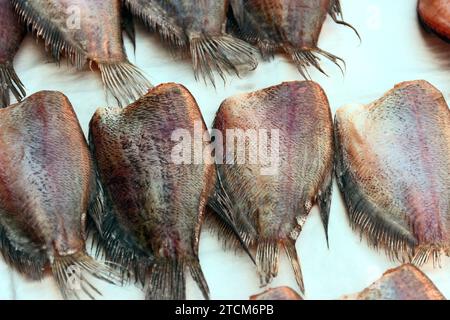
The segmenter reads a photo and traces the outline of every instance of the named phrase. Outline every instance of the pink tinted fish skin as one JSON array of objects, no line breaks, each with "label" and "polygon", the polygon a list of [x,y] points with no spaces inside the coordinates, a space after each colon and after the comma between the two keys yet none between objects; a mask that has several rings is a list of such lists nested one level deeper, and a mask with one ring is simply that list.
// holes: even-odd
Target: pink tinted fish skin
[{"label": "pink tinted fish skin", "polygon": [[10,101],[9,93],[11,90],[17,100],[20,100],[25,94],[23,87],[13,68],[13,61],[16,54],[25,35],[26,31],[24,26],[20,24],[18,15],[14,11],[14,9],[9,0],[0,0],[0,72],[0,107],[5,107],[9,105]]},{"label": "pink tinted fish skin", "polygon": [[443,39],[448,42],[450,42],[450,2],[446,0],[419,0],[417,9],[420,21],[425,25],[426,29],[430,29]]},{"label": "pink tinted fish skin", "polygon": [[303,300],[299,294],[297,293],[292,289],[288,287],[277,287],[279,288],[275,288],[269,289],[264,292],[250,297],[250,300],[261,300],[259,301],[268,300]]},{"label": "pink tinted fish skin", "polygon": [[450,187],[449,183],[450,163],[450,112],[443,96],[438,90],[426,81],[411,81],[399,84],[374,103],[364,106],[351,106],[339,109],[336,116],[336,135],[339,154],[337,165],[337,172],[339,183],[348,207],[351,224],[367,236],[371,245],[385,249],[389,254],[399,257],[413,257],[412,261],[420,265],[432,258],[436,263],[441,252],[449,253],[450,229],[449,221],[450,209]]}]

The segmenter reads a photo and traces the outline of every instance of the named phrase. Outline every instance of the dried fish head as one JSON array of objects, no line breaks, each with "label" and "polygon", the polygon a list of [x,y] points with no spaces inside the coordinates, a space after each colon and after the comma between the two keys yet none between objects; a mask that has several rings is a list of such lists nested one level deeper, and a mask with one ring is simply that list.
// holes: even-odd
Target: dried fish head
[{"label": "dried fish head", "polygon": [[12,92],[16,99],[19,101],[25,96],[25,91],[22,83],[18,77],[13,67],[13,59],[25,35],[25,28],[19,23],[19,19],[14,10],[14,9],[9,0],[0,0],[0,14],[2,18],[0,21],[0,108],[7,107],[10,103],[10,92]]},{"label": "dried fish head", "polygon": [[378,248],[385,248],[388,254],[403,260],[414,256],[414,263],[421,264],[432,258],[437,262],[441,251],[449,252],[450,227],[449,223],[450,209],[450,112],[442,94],[434,87],[426,81],[412,81],[399,84],[374,103],[364,106],[348,106],[338,110],[335,123],[338,149],[337,168],[338,181],[346,203],[351,224],[367,236],[371,245]]},{"label": "dried fish head", "polygon": [[95,177],[88,147],[74,111],[67,98],[59,92],[38,92],[20,103],[1,110],[0,126],[0,249],[6,261],[20,272],[34,279],[41,279],[44,275],[44,268],[49,265],[65,298],[76,297],[82,292],[91,297],[98,292],[83,275],[86,272],[108,281],[115,280],[114,275],[109,268],[93,260],[85,251],[85,226],[87,209],[95,206]]}]

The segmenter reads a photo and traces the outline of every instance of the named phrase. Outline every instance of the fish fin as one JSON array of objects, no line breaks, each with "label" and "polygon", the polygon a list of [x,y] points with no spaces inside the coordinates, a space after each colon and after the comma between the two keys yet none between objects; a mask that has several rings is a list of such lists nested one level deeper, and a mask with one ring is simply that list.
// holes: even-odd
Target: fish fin
[{"label": "fish fin", "polygon": [[42,252],[38,252],[30,254],[23,250],[17,245],[11,241],[8,237],[5,229],[0,224],[0,251],[5,262],[16,270],[21,274],[25,276],[34,280],[40,280],[44,275],[44,268],[48,260],[46,254]]},{"label": "fish fin", "polygon": [[260,282],[261,286],[266,286],[277,276],[279,267],[279,257],[280,253],[278,241],[269,239],[259,239],[257,246],[256,260],[258,273],[260,277]]},{"label": "fish fin", "polygon": [[318,205],[319,207],[321,220],[324,228],[327,245],[329,249],[329,239],[328,228],[330,211],[332,195],[333,182],[334,170],[330,170],[329,176],[328,174],[321,188],[318,195]]},{"label": "fish fin", "polygon": [[123,5],[122,12],[122,27],[125,32],[130,39],[133,45],[134,53],[136,52],[136,32],[135,27],[134,18],[131,12],[128,8],[127,6]]},{"label": "fish fin", "polygon": [[287,240],[283,242],[283,244],[284,248],[293,269],[296,281],[299,286],[301,293],[303,293],[304,295],[305,290],[304,286],[303,277],[299,260],[295,246],[295,241],[293,240]]},{"label": "fish fin", "polygon": [[120,107],[124,104],[126,104],[131,100],[133,102],[147,92],[152,86],[150,83],[138,68],[127,61],[123,62],[111,63],[103,63],[97,62],[101,72],[102,79],[104,84],[105,90],[110,92],[116,100]]},{"label": "fish fin", "polygon": [[434,267],[435,266],[441,267],[441,258],[442,254],[446,254],[448,256],[450,253],[450,248],[445,245],[419,245],[415,250],[412,258],[411,263],[419,267],[426,263],[431,259],[432,259]]},{"label": "fish fin", "polygon": [[190,39],[190,46],[191,56],[193,61],[194,73],[197,80],[202,76],[205,81],[209,79],[214,86],[215,80],[214,72],[217,72],[221,78],[225,81],[225,72],[231,73],[234,72],[238,77],[243,67],[247,71],[255,70],[258,64],[255,54],[256,52],[253,46],[244,41],[238,39],[230,35],[210,36],[206,35]]},{"label": "fish fin", "polygon": [[232,201],[224,188],[222,179],[219,173],[217,173],[217,178],[214,192],[208,202],[208,206],[214,214],[212,215],[215,219],[212,222],[216,222],[218,233],[223,240],[226,247],[231,247],[235,248],[240,245],[254,263],[256,263],[254,257],[249,248],[253,242],[252,238],[245,229],[242,224],[239,224],[234,221],[235,219],[232,213]]},{"label": "fish fin", "polygon": [[152,3],[144,6],[137,3],[137,1],[133,1],[125,0],[125,4],[132,14],[140,19],[146,26],[148,28],[159,33],[162,39],[175,48],[182,48],[187,46],[187,39],[184,31],[182,27],[175,23],[171,17],[169,17],[163,7],[153,1]]},{"label": "fish fin", "polygon": [[346,26],[352,29],[355,33],[360,41],[361,43],[362,41],[361,37],[360,35],[356,28],[354,27],[350,24],[344,21],[343,18],[342,7],[340,3],[340,0],[333,0],[330,6],[329,13],[335,23]]},{"label": "fish fin", "polygon": [[201,290],[205,299],[209,299],[209,289],[200,266],[198,259],[181,259],[161,258],[156,260],[150,268],[148,273],[149,279],[147,288],[146,299],[151,300],[186,300],[186,280],[185,275],[186,269],[189,269],[193,278]]},{"label": "fish fin", "polygon": [[336,117],[335,124],[335,141],[336,148],[335,159],[337,181],[346,205],[351,227],[358,230],[366,236],[369,245],[377,249],[384,249],[387,254],[391,257],[403,261],[408,261],[411,259],[414,249],[417,245],[417,240],[409,231],[383,217],[386,213],[373,205],[367,198],[353,178],[352,174],[346,166],[343,159],[343,155],[339,141],[339,124]]},{"label": "fish fin", "polygon": [[20,17],[27,25],[31,27],[32,32],[44,39],[45,47],[50,49],[51,54],[55,61],[60,62],[62,53],[65,52],[69,58],[70,61],[79,69],[83,68],[87,60],[85,51],[74,43],[70,43],[66,41],[64,35],[47,19],[39,15],[39,14],[32,6],[28,5],[27,1],[11,0],[16,10]]},{"label": "fish fin", "polygon": [[65,256],[55,256],[52,265],[52,272],[57,282],[64,299],[81,298],[79,294],[82,293],[91,299],[95,299],[96,296],[101,296],[101,292],[85,277],[84,273],[87,273],[99,279],[112,284],[121,284],[121,277],[116,274],[115,270],[105,264],[96,261],[85,253],[81,252]]},{"label": "fish fin", "polygon": [[24,86],[19,78],[16,73],[11,63],[4,64],[0,64],[0,109],[9,106],[10,102],[10,97],[9,95],[11,91],[15,97],[17,101],[21,101],[26,94]]},{"label": "fish fin", "polygon": [[340,64],[340,62],[345,66],[344,60],[330,53],[318,48],[308,48],[298,49],[288,45],[283,47],[287,54],[289,54],[296,65],[299,71],[304,78],[308,80],[311,79],[307,69],[308,67],[312,66],[319,70],[322,74],[327,75],[325,71],[321,68],[320,63],[320,59],[319,55],[324,56],[338,66],[342,73],[344,75],[344,70]]}]

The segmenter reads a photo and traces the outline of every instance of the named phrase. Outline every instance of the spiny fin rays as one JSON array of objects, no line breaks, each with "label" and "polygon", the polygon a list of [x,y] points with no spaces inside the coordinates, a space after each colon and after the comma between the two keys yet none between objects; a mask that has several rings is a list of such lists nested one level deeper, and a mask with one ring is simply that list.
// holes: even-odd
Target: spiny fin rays
[{"label": "spiny fin rays", "polygon": [[0,108],[7,107],[10,103],[10,99],[9,95],[11,91],[17,101],[21,100],[25,97],[26,93],[23,84],[17,75],[12,65],[13,64],[0,64]]},{"label": "spiny fin rays", "polygon": [[355,33],[359,40],[361,44],[362,40],[362,39],[357,29],[350,24],[344,21],[343,18],[342,8],[339,0],[333,0],[333,4],[330,7],[329,13],[335,23],[351,28]]}]

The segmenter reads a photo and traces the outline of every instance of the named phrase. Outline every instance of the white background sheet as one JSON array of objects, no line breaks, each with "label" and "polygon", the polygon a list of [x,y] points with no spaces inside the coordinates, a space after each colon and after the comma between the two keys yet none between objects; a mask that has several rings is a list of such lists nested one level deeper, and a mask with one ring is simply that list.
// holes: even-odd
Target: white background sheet
[{"label": "white background sheet", "polygon": [[[347,66],[344,78],[334,65],[324,60],[323,65],[330,77],[326,77],[314,70],[310,70],[312,78],[323,86],[328,96],[333,113],[344,104],[355,103],[368,103],[380,97],[397,83],[408,80],[424,79],[429,81],[444,93],[446,99],[450,102],[450,45],[435,37],[424,33],[417,22],[416,11],[416,0],[342,0],[345,19],[359,30],[363,40],[361,44],[350,29],[337,25],[330,19],[326,20],[318,46],[345,59]],[[330,238],[330,247],[328,251],[317,208],[313,209],[297,243],[306,289],[306,299],[332,299],[361,290],[381,276],[384,271],[400,263],[390,260],[381,252],[377,252],[367,246],[349,226],[340,194],[335,183],[329,228]],[[175,60],[160,42],[158,36],[150,34],[138,23],[136,55],[127,39],[127,48],[130,60],[143,70],[154,84],[166,82],[179,82],[186,86],[197,99],[206,122],[209,126],[222,100],[234,94],[256,90],[288,80],[301,80],[300,76],[295,67],[282,55],[269,62],[261,62],[257,70],[240,79],[236,77],[229,77],[226,84],[219,83],[216,89],[195,81],[189,60]],[[87,134],[88,123],[96,108],[106,105],[99,74],[88,70],[81,72],[62,61],[60,68],[46,56],[41,40],[38,44],[33,37],[27,36],[15,61],[15,67],[29,94],[42,90],[59,90],[68,96],[76,111],[83,128]],[[200,242],[200,259],[213,299],[245,299],[261,290],[254,266],[244,254],[224,251],[216,236],[209,232],[205,225]],[[0,299],[59,299],[60,295],[53,280],[49,278],[41,282],[28,281],[10,269],[0,259]],[[450,259],[443,259],[441,268],[434,268],[431,263],[422,268],[448,298],[450,295]],[[106,299],[142,299],[144,295],[141,289],[133,285],[122,288],[99,283]],[[279,275],[270,286],[288,285],[298,290],[289,264],[283,254]],[[202,298],[200,293],[189,277],[188,299]]]}]

